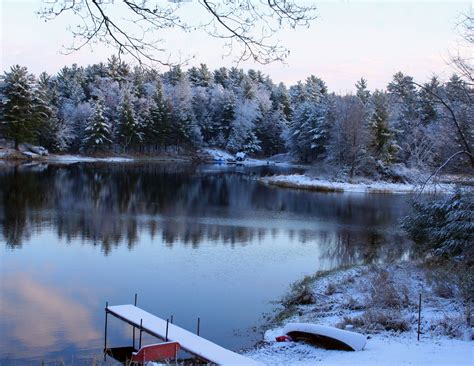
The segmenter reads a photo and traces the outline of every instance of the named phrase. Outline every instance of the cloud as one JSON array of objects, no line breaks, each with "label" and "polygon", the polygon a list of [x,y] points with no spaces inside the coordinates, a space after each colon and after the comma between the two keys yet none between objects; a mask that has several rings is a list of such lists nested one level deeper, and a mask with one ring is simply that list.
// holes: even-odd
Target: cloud
[{"label": "cloud", "polygon": [[41,283],[31,276],[23,274],[3,278],[0,284],[0,318],[4,324],[0,324],[0,330],[4,335],[0,350],[0,354],[8,354],[15,350],[23,357],[34,358],[41,357],[47,353],[58,348],[58,344],[65,345],[72,344],[81,348],[95,347],[99,343],[103,336],[95,327],[90,309],[67,296],[59,290]]}]

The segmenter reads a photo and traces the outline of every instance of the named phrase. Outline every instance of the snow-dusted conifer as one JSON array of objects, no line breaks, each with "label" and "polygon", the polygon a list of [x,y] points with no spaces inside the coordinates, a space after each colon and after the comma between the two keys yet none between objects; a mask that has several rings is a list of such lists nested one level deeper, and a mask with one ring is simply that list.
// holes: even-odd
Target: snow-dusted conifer
[{"label": "snow-dusted conifer", "polygon": [[144,135],[144,139],[146,143],[157,146],[160,145],[165,146],[171,135],[172,131],[169,108],[164,98],[161,83],[156,88],[151,101],[148,117],[143,125]]},{"label": "snow-dusted conifer", "polygon": [[133,109],[131,98],[131,94],[125,93],[122,98],[122,100],[119,109],[119,116],[117,134],[117,138],[118,142],[123,148],[125,150],[130,147],[135,145],[142,141],[142,134],[140,131],[140,125]]},{"label": "snow-dusted conifer", "polygon": [[367,88],[367,81],[363,78],[360,79],[360,80],[356,82],[356,94],[363,104],[365,105],[369,102],[370,98],[370,92]]},{"label": "snow-dusted conifer", "polygon": [[304,85],[300,83],[292,91],[292,97],[296,102],[289,130],[289,147],[292,152],[301,159],[308,162],[324,157],[325,149],[330,127],[329,100],[327,94],[327,88],[324,82],[320,79],[314,76],[310,76]]},{"label": "snow-dusted conifer", "polygon": [[372,105],[373,110],[369,122],[371,138],[370,145],[372,156],[383,164],[388,164],[392,162],[394,158],[394,154],[397,152],[398,148],[394,139],[394,134],[389,125],[389,115],[386,94],[379,90],[376,90],[372,96]]},{"label": "snow-dusted conifer", "polygon": [[438,101],[434,94],[439,94],[440,90],[440,84],[437,78],[434,76],[429,82],[424,84],[424,88],[419,89],[419,104],[420,102],[419,110],[421,122],[425,125],[428,125],[432,123],[437,121],[439,117],[437,105]]},{"label": "snow-dusted conifer", "polygon": [[260,113],[259,108],[256,102],[252,100],[244,99],[237,104],[234,115],[234,119],[231,124],[230,132],[226,147],[231,151],[236,152],[240,151],[247,152],[256,152],[260,150],[259,141],[255,133],[255,122]]},{"label": "snow-dusted conifer", "polygon": [[1,100],[0,109],[1,123],[0,127],[6,137],[13,140],[16,149],[21,142],[33,142],[37,139],[40,127],[46,118],[49,111],[48,107],[44,102],[39,94],[34,76],[28,72],[27,68],[16,65],[10,68],[10,72],[5,72],[1,79]]},{"label": "snow-dusted conifer", "polygon": [[94,112],[88,120],[87,123],[84,134],[83,147],[86,150],[91,150],[98,151],[103,150],[112,144],[111,135],[111,130],[110,123],[105,115],[105,111],[104,102],[99,99],[94,102]]}]

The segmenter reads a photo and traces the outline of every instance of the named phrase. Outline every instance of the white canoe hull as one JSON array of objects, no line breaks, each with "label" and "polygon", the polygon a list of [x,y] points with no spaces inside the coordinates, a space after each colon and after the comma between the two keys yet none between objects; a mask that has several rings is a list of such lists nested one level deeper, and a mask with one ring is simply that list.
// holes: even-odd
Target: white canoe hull
[{"label": "white canoe hull", "polygon": [[[293,338],[307,339],[309,340],[313,339],[322,344],[326,343],[333,348],[348,349],[346,350],[361,351],[365,346],[367,341],[366,337],[358,333],[342,330],[334,327],[324,326],[308,323],[288,323],[284,328],[284,333]],[[334,345],[341,347],[333,347]]]}]

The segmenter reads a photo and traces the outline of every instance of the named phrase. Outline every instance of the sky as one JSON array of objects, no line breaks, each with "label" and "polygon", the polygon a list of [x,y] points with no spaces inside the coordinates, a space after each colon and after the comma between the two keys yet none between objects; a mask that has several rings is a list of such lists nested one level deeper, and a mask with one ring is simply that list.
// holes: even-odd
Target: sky
[{"label": "sky", "polygon": [[[316,1],[318,16],[309,29],[283,30],[275,37],[291,50],[285,64],[277,63],[262,65],[248,62],[238,66],[245,69],[252,68],[260,70],[271,77],[276,82],[282,81],[290,85],[312,74],[324,79],[331,91],[342,93],[354,91],[354,83],[362,77],[367,78],[370,89],[384,88],[398,70],[413,76],[417,80],[423,82],[435,74],[446,80],[452,72],[449,62],[450,54],[455,53],[460,46],[460,29],[457,25],[463,14],[473,11],[471,1],[444,1],[440,2],[418,1],[359,1]],[[15,64],[27,66],[30,71],[36,74],[41,72],[56,73],[65,65],[76,63],[83,66],[106,60],[115,50],[99,44],[68,55],[64,51],[64,47],[71,45],[72,35],[67,29],[73,18],[63,16],[47,23],[35,14],[42,6],[42,0],[0,0],[1,39],[0,71],[5,71]],[[234,57],[223,58],[222,42],[200,33],[184,34],[175,30],[168,30],[164,37],[166,41],[165,46],[173,55],[194,56],[189,66],[205,63],[212,69],[224,66],[235,66]],[[192,16],[197,16],[195,5],[185,5],[182,10]]]}]

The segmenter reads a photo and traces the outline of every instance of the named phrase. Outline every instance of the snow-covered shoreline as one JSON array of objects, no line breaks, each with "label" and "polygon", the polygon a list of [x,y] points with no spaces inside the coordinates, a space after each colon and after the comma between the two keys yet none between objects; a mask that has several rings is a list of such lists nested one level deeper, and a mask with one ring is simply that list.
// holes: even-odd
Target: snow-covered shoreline
[{"label": "snow-covered shoreline", "polygon": [[50,155],[47,159],[47,161],[52,162],[66,163],[87,162],[132,162],[134,161],[134,159],[125,157],[98,157],[78,155]]},{"label": "snow-covered shoreline", "polygon": [[94,163],[98,162],[103,163],[122,163],[145,162],[163,161],[178,162],[189,162],[193,160],[193,156],[173,154],[153,155],[99,155],[95,156],[78,154],[51,154],[43,156],[35,154],[30,154],[26,155],[22,152],[11,149],[0,149],[0,162],[16,162],[20,163],[25,162],[51,163],[60,164],[89,163]]},{"label": "snow-covered shoreline", "polygon": [[217,164],[237,164],[247,166],[256,166],[275,165],[283,167],[293,167],[297,166],[297,164],[286,159],[276,160],[272,157],[260,159],[245,157],[243,160],[239,161],[236,160],[237,154],[234,155],[228,152],[221,149],[213,148],[205,148],[200,151],[200,153],[203,154],[202,160],[210,163]]},{"label": "snow-covered shoreline", "polygon": [[[280,323],[265,332],[264,340],[253,349],[245,351],[247,356],[269,365],[426,365],[472,365],[474,353],[473,343],[470,339],[470,332],[465,321],[467,309],[454,285],[432,278],[430,272],[422,267],[409,262],[379,266],[375,265],[361,266],[320,275],[302,282],[305,289],[311,296],[311,304],[291,304],[291,311],[285,311],[287,317]],[[274,337],[282,335],[283,325],[289,322],[307,322],[344,328],[364,334],[368,337],[366,348],[359,352],[353,352],[326,350],[298,342],[276,342]],[[422,293],[421,339],[417,342],[418,295]],[[446,293],[440,286],[448,285],[452,293]]]},{"label": "snow-covered shoreline", "polygon": [[[267,184],[281,187],[302,189],[325,192],[338,192],[367,193],[402,194],[408,194],[420,191],[420,185],[397,183],[392,183],[379,181],[367,183],[357,183],[339,182],[310,177],[306,175],[297,174],[291,175],[277,175],[260,178],[261,182]],[[455,186],[451,184],[442,183],[444,184],[432,184],[426,185],[423,189],[423,193],[428,193],[440,191],[449,192],[453,190]]]}]

